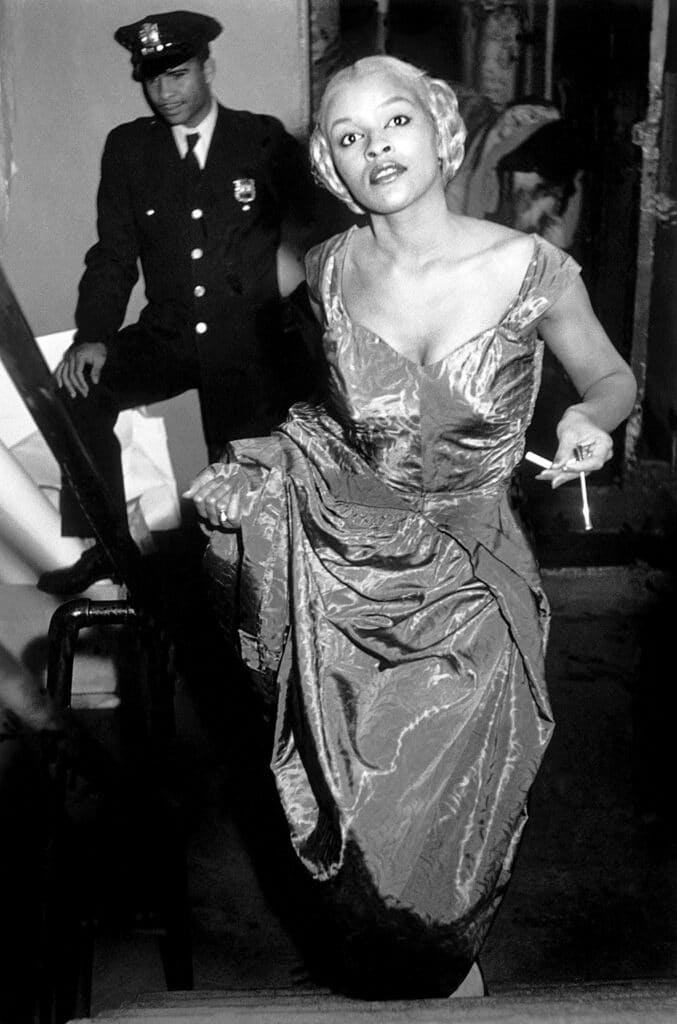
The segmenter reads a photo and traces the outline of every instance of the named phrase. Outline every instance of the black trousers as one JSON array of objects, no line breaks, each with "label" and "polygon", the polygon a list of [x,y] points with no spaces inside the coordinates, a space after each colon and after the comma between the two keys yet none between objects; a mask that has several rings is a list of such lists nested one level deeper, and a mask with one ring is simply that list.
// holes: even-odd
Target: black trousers
[{"label": "black trousers", "polygon": [[[174,342],[151,336],[139,323],[123,329],[110,345],[99,383],[91,386],[87,398],[79,395],[71,399],[63,388],[60,393],[81,439],[109,490],[114,511],[126,525],[126,512],[120,446],[114,429],[119,413],[124,410],[174,397],[195,387],[200,394],[204,428],[210,459],[216,461],[227,442],[236,438],[265,435],[279,422],[284,412],[283,403],[272,401],[264,382],[265,377],[254,358],[246,368],[215,370],[209,376],[210,402],[204,403],[203,378],[195,348],[181,348]],[[92,535],[92,529],[75,496],[64,477],[61,492],[62,535],[88,537]],[[196,474],[203,467],[195,466]]]}]

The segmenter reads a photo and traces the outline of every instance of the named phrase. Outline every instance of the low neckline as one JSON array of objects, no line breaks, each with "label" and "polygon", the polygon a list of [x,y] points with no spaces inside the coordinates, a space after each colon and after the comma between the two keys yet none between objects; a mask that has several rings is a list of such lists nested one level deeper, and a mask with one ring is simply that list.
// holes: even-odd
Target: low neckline
[{"label": "low neckline", "polygon": [[403,354],[382,336],[367,326],[353,319],[347,309],[343,287],[344,267],[351,238],[359,225],[353,225],[344,233],[341,250],[337,264],[337,295],[343,317],[355,329],[365,333],[383,344],[387,349],[406,363],[420,370],[428,370],[441,366],[462,349],[489,333],[498,331],[504,324],[522,300],[534,274],[540,240],[538,234],[533,234],[533,249],[517,292],[500,319],[461,342],[439,359],[429,363],[421,363]]}]

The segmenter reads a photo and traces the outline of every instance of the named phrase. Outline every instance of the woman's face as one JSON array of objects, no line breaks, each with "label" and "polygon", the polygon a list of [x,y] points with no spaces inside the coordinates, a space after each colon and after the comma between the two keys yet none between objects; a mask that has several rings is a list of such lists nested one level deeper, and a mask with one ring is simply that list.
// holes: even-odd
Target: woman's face
[{"label": "woman's face", "polygon": [[409,83],[391,72],[371,71],[337,85],[327,104],[324,124],[336,170],[357,203],[368,212],[387,214],[404,209],[434,187],[442,188],[438,157],[436,132],[432,117],[419,96]]}]

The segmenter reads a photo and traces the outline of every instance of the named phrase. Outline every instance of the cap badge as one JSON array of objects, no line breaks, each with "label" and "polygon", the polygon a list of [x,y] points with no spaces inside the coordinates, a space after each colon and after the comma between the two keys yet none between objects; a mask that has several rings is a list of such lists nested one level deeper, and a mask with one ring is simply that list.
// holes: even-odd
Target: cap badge
[{"label": "cap badge", "polygon": [[235,200],[242,205],[242,209],[246,212],[250,209],[250,204],[256,199],[256,184],[253,178],[233,179],[234,195]]},{"label": "cap badge", "polygon": [[145,56],[156,51],[161,51],[165,48],[160,39],[160,34],[158,24],[150,22],[144,22],[141,26],[139,32],[139,40],[141,47],[141,53]]}]

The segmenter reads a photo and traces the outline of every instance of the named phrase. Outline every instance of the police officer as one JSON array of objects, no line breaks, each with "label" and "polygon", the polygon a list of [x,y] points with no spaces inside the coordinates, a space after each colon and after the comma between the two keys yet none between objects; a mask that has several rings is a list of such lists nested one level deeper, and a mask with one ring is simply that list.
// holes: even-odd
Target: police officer
[{"label": "police officer", "polygon": [[[212,460],[228,439],[265,434],[282,418],[290,398],[280,386],[284,365],[276,259],[284,219],[310,222],[314,189],[303,150],[274,117],[223,108],[211,94],[215,67],[208,45],[223,29],[215,19],[197,13],[179,11],[149,16],[117,30],[114,38],[130,52],[134,79],[140,82],[154,114],[116,127],[108,136],[103,154],[98,199],[98,241],[86,255],[75,316],[76,338],[56,370],[56,380],[80,434],[108,486],[120,516],[126,516],[119,445],[113,429],[120,410],[165,399],[195,387],[199,391],[205,436]],[[111,572],[103,551],[95,545],[72,567],[42,575],[38,586],[52,593],[78,592]],[[65,480],[61,500],[63,535],[88,537],[92,530]],[[130,295],[141,265],[147,302],[137,323],[120,330]]]}]

